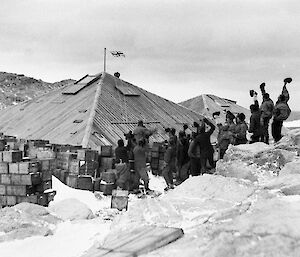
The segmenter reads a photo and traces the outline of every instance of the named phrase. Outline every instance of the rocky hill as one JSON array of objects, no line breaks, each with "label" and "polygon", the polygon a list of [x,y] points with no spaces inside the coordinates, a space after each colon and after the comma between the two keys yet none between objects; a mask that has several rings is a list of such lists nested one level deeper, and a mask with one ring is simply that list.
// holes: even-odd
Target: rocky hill
[{"label": "rocky hill", "polygon": [[75,80],[70,79],[59,81],[61,82],[50,83],[30,77],[28,77],[22,74],[9,73],[5,72],[0,72],[0,110],[10,105],[13,105],[18,103],[24,101],[31,99],[40,95],[48,92],[51,90],[59,88],[75,81]]}]

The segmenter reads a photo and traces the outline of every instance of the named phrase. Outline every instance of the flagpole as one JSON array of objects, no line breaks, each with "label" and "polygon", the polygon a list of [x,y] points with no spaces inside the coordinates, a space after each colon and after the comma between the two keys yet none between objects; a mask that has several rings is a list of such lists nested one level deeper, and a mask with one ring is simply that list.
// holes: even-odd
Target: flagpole
[{"label": "flagpole", "polygon": [[106,48],[104,48],[104,72],[106,72]]}]

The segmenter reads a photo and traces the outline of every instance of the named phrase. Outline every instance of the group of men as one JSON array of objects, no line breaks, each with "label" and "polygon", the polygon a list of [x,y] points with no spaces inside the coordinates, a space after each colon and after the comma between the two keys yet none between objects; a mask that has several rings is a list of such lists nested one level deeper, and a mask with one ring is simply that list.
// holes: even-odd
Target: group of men
[{"label": "group of men", "polygon": [[[230,144],[235,145],[244,144],[248,143],[247,136],[247,132],[252,133],[249,143],[260,142],[269,143],[269,123],[272,117],[272,135],[275,142],[279,141],[282,137],[281,132],[283,121],[288,118],[291,111],[287,103],[289,99],[289,94],[285,84],[292,82],[291,77],[284,80],[282,92],[279,96],[275,106],[265,88],[265,82],[260,85],[263,100],[260,106],[257,100],[257,94],[254,90],[250,90],[250,96],[253,97],[254,103],[250,107],[251,114],[249,128],[245,121],[246,116],[243,112],[235,115],[229,111],[226,112],[226,119],[224,123],[218,122],[219,112],[213,113],[213,118],[218,127],[219,131],[217,138],[217,142],[218,152],[215,152],[213,145],[211,143],[211,136],[215,130],[215,126],[209,119],[205,118],[193,123],[191,130],[192,134],[187,134],[188,125],[184,124],[182,130],[177,134],[175,128],[168,128],[164,130],[168,135],[168,140],[165,141],[164,165],[162,172],[164,178],[167,186],[165,190],[173,189],[175,183],[180,183],[187,179],[189,175],[196,176],[214,171],[217,159],[222,159]],[[116,162],[116,167],[118,175],[117,185],[123,189],[135,191],[139,191],[140,178],[143,182],[144,186],[146,192],[152,191],[149,187],[149,178],[147,170],[147,158],[149,150],[149,138],[155,131],[145,127],[143,121],[139,121],[136,128],[125,135],[128,142],[126,146],[121,138],[118,142],[118,146],[115,150]],[[174,178],[173,174],[176,174],[176,180],[174,183]]]},{"label": "group of men", "polygon": [[247,132],[252,133],[249,143],[262,142],[269,144],[269,124],[271,119],[273,118],[271,127],[272,135],[275,143],[279,141],[282,137],[281,131],[282,129],[283,121],[287,119],[291,112],[288,104],[289,94],[286,85],[292,81],[291,77],[284,79],[284,85],[281,93],[278,98],[277,102],[274,104],[269,95],[265,89],[265,82],[260,85],[261,94],[263,99],[260,106],[257,99],[258,93],[254,90],[250,90],[250,95],[253,99],[254,103],[250,107],[251,114],[249,128],[245,121],[245,115],[242,113],[238,113],[236,117],[228,110],[226,114],[226,120],[224,124],[218,123],[217,118],[220,112],[214,113],[213,118],[215,119],[219,129],[218,142],[220,153],[220,158],[222,159],[229,145],[229,144],[238,145],[247,143]]},{"label": "group of men", "polygon": [[[168,135],[168,140],[165,141],[164,166],[162,170],[162,174],[167,185],[165,190],[174,189],[174,178],[173,174],[176,174],[176,182],[180,183],[189,177],[189,175],[196,176],[204,173],[215,167],[215,162],[213,159],[214,150],[209,138],[215,129],[215,125],[205,118],[199,122],[194,122],[192,135],[185,133],[189,126],[185,123],[182,130],[176,136],[176,130],[173,128],[166,128],[165,131]],[[117,184],[120,188],[132,191],[138,191],[140,178],[143,182],[146,193],[152,191],[149,187],[149,178],[146,165],[147,161],[147,152],[149,151],[148,142],[149,137],[156,131],[148,129],[144,126],[143,121],[139,121],[137,126],[134,131],[124,135],[128,141],[126,147],[122,139],[118,140],[118,146],[115,150],[116,162],[115,167],[118,174]],[[205,129],[208,125],[208,130]]]},{"label": "group of men", "polygon": [[271,124],[272,135],[274,142],[278,142],[282,137],[281,132],[284,120],[288,118],[291,112],[291,110],[288,104],[289,98],[289,93],[286,86],[287,84],[292,82],[292,78],[285,78],[284,81],[284,85],[281,93],[278,97],[277,101],[274,106],[274,104],[268,93],[266,93],[265,87],[265,83],[262,83],[260,86],[262,97],[262,102],[260,106],[257,100],[257,94],[254,90],[250,90],[250,96],[253,97],[254,103],[250,107],[251,113],[250,124],[250,128],[249,132],[253,132],[252,138],[252,142],[256,142],[260,141],[269,144],[269,123],[273,116],[272,126]]}]

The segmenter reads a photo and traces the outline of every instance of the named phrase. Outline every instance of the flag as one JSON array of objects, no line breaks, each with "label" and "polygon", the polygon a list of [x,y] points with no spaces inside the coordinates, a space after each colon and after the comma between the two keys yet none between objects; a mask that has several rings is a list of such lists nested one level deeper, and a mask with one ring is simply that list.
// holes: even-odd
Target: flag
[{"label": "flag", "polygon": [[125,54],[121,51],[110,51],[111,54],[115,57],[125,57]]}]

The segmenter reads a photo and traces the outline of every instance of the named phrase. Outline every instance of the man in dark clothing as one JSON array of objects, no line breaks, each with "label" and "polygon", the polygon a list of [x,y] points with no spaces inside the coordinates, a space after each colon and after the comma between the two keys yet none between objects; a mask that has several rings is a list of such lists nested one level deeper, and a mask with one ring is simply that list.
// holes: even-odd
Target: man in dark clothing
[{"label": "man in dark clothing", "polygon": [[[211,167],[215,169],[215,163],[213,159],[214,150],[212,145],[210,141],[210,138],[215,129],[215,125],[208,120],[209,119],[204,118],[202,123],[199,127],[199,133],[196,137],[195,140],[195,144],[200,146],[200,154],[201,172],[202,174],[206,172],[208,170],[207,165],[207,161],[208,161]],[[205,129],[205,126],[207,124],[210,128],[206,133]]]},{"label": "man in dark clothing", "polygon": [[145,140],[140,140],[133,150],[134,160],[134,167],[136,175],[136,179],[139,181],[140,177],[144,183],[144,187],[147,192],[151,191],[149,188],[149,177],[147,171],[146,160],[147,148],[145,147],[146,143]]},{"label": "man in dark clothing", "polygon": [[188,152],[189,144],[186,137],[184,132],[182,131],[179,132],[179,137],[177,141],[176,154],[177,163],[178,177],[178,182],[182,182],[188,178],[188,173],[189,161]]},{"label": "man in dark clothing", "polygon": [[119,139],[117,143],[118,145],[118,146],[115,150],[115,157],[116,163],[121,163],[119,162],[128,163],[129,158],[128,157],[128,153],[127,149],[124,145],[124,141],[121,139]]},{"label": "man in dark clothing", "polygon": [[188,152],[188,156],[190,159],[190,171],[192,176],[197,176],[201,174],[201,167],[200,156],[201,158],[200,151],[200,147],[198,143],[197,145],[195,141],[196,139],[197,134],[196,132],[192,132],[192,139],[189,145]]},{"label": "man in dark clothing", "polygon": [[251,104],[250,107],[251,114],[250,121],[249,132],[252,133],[250,144],[251,143],[259,142],[262,134],[261,125],[261,121],[260,123],[261,116],[259,108],[260,107],[256,104]]},{"label": "man in dark clothing", "polygon": [[225,153],[228,148],[228,146],[234,142],[233,135],[231,131],[229,131],[229,126],[227,125],[218,124],[219,131],[218,136],[218,145],[220,154],[219,158],[222,159],[223,159]]},{"label": "man in dark clothing", "polygon": [[243,113],[239,113],[237,116],[236,121],[237,119],[235,130],[234,136],[235,138],[235,145],[244,144],[248,143],[247,142],[246,133],[247,135],[248,127],[245,121],[245,114]]},{"label": "man in dark clothing", "polygon": [[166,191],[170,189],[174,189],[173,176],[173,171],[174,173],[176,169],[175,165],[176,155],[176,151],[175,146],[176,148],[175,141],[172,140],[174,139],[170,139],[168,144],[168,148],[166,150],[164,157],[165,166],[162,172],[162,174],[166,182],[167,186],[164,190]]},{"label": "man in dark clothing", "polygon": [[262,104],[261,104],[260,108],[261,112],[261,116],[262,132],[261,141],[267,144],[269,144],[269,122],[272,117],[274,108],[274,104],[272,100],[270,98],[268,93],[266,93],[265,88],[265,83],[262,83],[260,86],[261,91],[263,98]]},{"label": "man in dark clothing", "polygon": [[116,177],[117,175],[116,183],[118,187],[122,189],[127,190],[129,189],[130,177],[129,165],[127,148],[124,146],[124,142],[121,138],[118,142],[118,146],[115,150],[115,158],[116,162],[115,167],[117,172]]},{"label": "man in dark clothing", "polygon": [[275,142],[278,142],[282,137],[281,132],[284,119],[285,120],[290,116],[291,110],[288,105],[287,103],[289,99],[289,93],[286,87],[286,84],[291,82],[292,80],[291,78],[287,78],[284,80],[284,84],[281,95],[280,94],[274,108],[273,118],[272,127],[272,135],[273,137]]},{"label": "man in dark clothing", "polygon": [[[260,86],[261,91],[263,99],[263,100],[260,107],[261,117],[261,122],[260,120],[261,126],[261,137],[259,141],[269,144],[269,122],[272,117],[274,108],[274,104],[269,95],[265,90],[265,83],[262,83]],[[259,104],[257,98],[257,94],[254,90],[250,90],[250,96],[253,97],[254,103],[255,105],[259,106]]]}]

